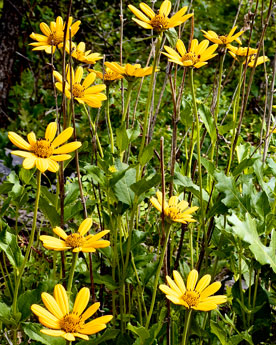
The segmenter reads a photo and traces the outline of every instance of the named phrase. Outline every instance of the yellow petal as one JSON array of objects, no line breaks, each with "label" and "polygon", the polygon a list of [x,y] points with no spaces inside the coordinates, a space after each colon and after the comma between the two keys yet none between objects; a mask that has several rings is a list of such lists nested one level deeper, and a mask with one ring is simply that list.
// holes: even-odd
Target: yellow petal
[{"label": "yellow petal", "polygon": [[71,127],[69,127],[67,128],[59,134],[56,138],[52,143],[52,147],[55,148],[59,146],[65,142],[71,137],[73,133],[73,128]]},{"label": "yellow petal", "polygon": [[78,149],[82,144],[80,142],[76,141],[64,145],[54,150],[53,154],[63,154],[72,152]]},{"label": "yellow petal", "polygon": [[142,11],[151,19],[155,17],[155,14],[153,10],[145,3],[140,3],[139,5]]},{"label": "yellow petal", "polygon": [[17,156],[27,158],[31,158],[35,159],[36,157],[32,152],[24,151],[14,150],[16,151],[11,151],[10,153]]},{"label": "yellow petal", "polygon": [[30,158],[25,158],[22,165],[23,165],[23,168],[27,170],[34,168],[36,162],[36,158],[34,157],[28,157]]},{"label": "yellow petal", "polygon": [[82,84],[85,89],[86,89],[94,82],[96,78],[96,74],[93,72],[92,72],[88,74],[84,80],[83,84]]},{"label": "yellow petal", "polygon": [[176,292],[178,296],[181,296],[183,293],[182,292],[174,281],[168,276],[166,276],[167,282],[169,284],[170,288]]},{"label": "yellow petal", "polygon": [[21,149],[27,150],[30,151],[31,149],[31,145],[21,137],[17,134],[14,132],[9,132],[8,135],[9,140],[15,145]]},{"label": "yellow petal", "polygon": [[36,158],[35,162],[36,164],[37,169],[41,171],[43,174],[48,168],[49,164],[48,159],[42,158]]},{"label": "yellow petal", "polygon": [[178,196],[172,196],[171,198],[170,196],[169,203],[169,207],[172,206],[177,206],[178,202]]},{"label": "yellow petal", "polygon": [[60,329],[60,325],[59,321],[55,321],[51,320],[48,319],[43,317],[39,317],[38,319],[41,324],[49,328],[55,329],[56,330]]},{"label": "yellow petal", "polygon": [[52,336],[56,337],[63,336],[65,333],[65,331],[61,330],[53,330],[47,329],[43,329],[39,331],[41,332],[41,333]]},{"label": "yellow petal", "polygon": [[59,322],[58,318],[44,308],[36,304],[33,304],[31,307],[32,312],[37,316],[39,317],[43,317],[46,321],[48,319],[50,321],[55,322]]},{"label": "yellow petal", "polygon": [[55,161],[62,161],[67,160],[71,158],[71,155],[67,154],[63,154],[61,155],[51,156],[51,159]]},{"label": "yellow petal", "polygon": [[80,65],[76,70],[75,75],[74,83],[80,83],[82,79],[83,73],[83,69]]},{"label": "yellow petal", "polygon": [[172,289],[167,286],[168,285],[163,284],[162,283],[159,287],[160,290],[167,295],[170,295],[175,297],[178,298],[180,297],[178,293]]},{"label": "yellow petal", "polygon": [[55,161],[50,158],[48,158],[48,170],[55,173],[56,172],[59,170],[59,164]]},{"label": "yellow petal", "polygon": [[42,22],[41,24],[40,22],[40,28],[44,35],[46,35],[48,37],[51,33],[51,31],[49,27],[46,23]]},{"label": "yellow petal", "polygon": [[219,282],[215,282],[213,283],[206,288],[206,289],[202,291],[200,295],[201,299],[204,299],[217,292],[220,288],[221,287],[221,283]]},{"label": "yellow petal", "polygon": [[84,236],[90,229],[92,225],[92,218],[86,218],[81,224],[79,227],[78,231],[81,236]]},{"label": "yellow petal", "polygon": [[32,132],[28,134],[27,136],[28,142],[31,144],[29,145],[34,145],[36,142],[36,136],[34,132]]},{"label": "yellow petal", "polygon": [[64,338],[69,341],[75,341],[75,336],[73,334],[69,333],[65,333],[63,336],[63,338]]},{"label": "yellow petal", "polygon": [[93,326],[86,324],[88,325],[84,325],[84,326],[79,332],[81,333],[90,335],[95,334],[106,328],[106,325],[105,324],[101,324],[91,325]]},{"label": "yellow petal", "polygon": [[161,5],[159,12],[161,14],[166,17],[168,17],[169,14],[171,10],[171,2],[169,0],[165,0]]},{"label": "yellow petal", "polygon": [[89,340],[89,337],[86,335],[78,333],[74,333],[72,334],[76,337],[78,337],[85,340]]},{"label": "yellow petal", "polygon": [[153,29],[152,25],[150,24],[135,18],[133,18],[131,19],[137,23],[137,24],[146,29]]},{"label": "yellow petal", "polygon": [[182,57],[184,54],[186,54],[186,49],[184,44],[182,40],[178,39],[176,45],[176,47]]},{"label": "yellow petal", "polygon": [[193,269],[194,270],[190,271],[187,279],[187,290],[193,291],[195,287],[198,277],[198,274],[197,270]]},{"label": "yellow petal", "polygon": [[198,282],[196,286],[195,291],[198,291],[196,292],[201,293],[209,284],[211,280],[211,276],[208,274],[206,275],[204,275]]},{"label": "yellow petal", "polygon": [[217,305],[214,303],[206,302],[203,302],[199,303],[196,307],[192,307],[192,309],[203,311],[209,311],[213,310],[217,308]]},{"label": "yellow petal", "polygon": [[153,206],[160,212],[162,212],[162,207],[159,202],[155,197],[153,197],[149,199],[151,200],[150,201]]},{"label": "yellow petal", "polygon": [[90,292],[88,288],[84,287],[78,293],[75,300],[73,309],[73,313],[74,313],[79,316],[80,316],[86,307],[88,303],[90,296]]},{"label": "yellow petal", "polygon": [[56,226],[53,230],[54,233],[63,239],[66,240],[68,236],[63,229],[57,226],[57,228]]},{"label": "yellow petal", "polygon": [[49,124],[48,125],[46,129],[45,135],[45,139],[49,141],[50,142],[52,142],[56,134],[57,130],[57,126],[56,122],[52,122]]},{"label": "yellow petal", "polygon": [[69,313],[69,305],[68,298],[66,292],[66,291],[62,285],[61,284],[57,284],[54,289],[54,297],[56,300],[63,314],[64,315]]},{"label": "yellow petal", "polygon": [[186,289],[185,284],[181,276],[178,271],[174,270],[173,273],[174,279],[177,285],[181,291],[183,295],[186,291]]},{"label": "yellow petal", "polygon": [[100,304],[101,303],[97,302],[92,305],[82,314],[81,319],[83,322],[89,318],[99,309],[100,305]]},{"label": "yellow petal", "polygon": [[150,19],[146,16],[145,15],[145,14],[138,9],[132,5],[128,5],[128,7],[136,17],[140,19],[142,22],[149,23],[150,21]]},{"label": "yellow petal", "polygon": [[106,89],[106,85],[104,84],[101,84],[97,85],[90,87],[85,90],[85,96],[89,94],[96,94],[101,92],[102,91]]},{"label": "yellow petal", "polygon": [[60,308],[57,303],[53,296],[45,292],[44,291],[41,295],[42,300],[47,309],[55,316],[59,319],[62,319],[64,315],[60,309]]},{"label": "yellow petal", "polygon": [[[90,240],[96,241],[103,237],[104,236],[111,231],[107,230],[104,230],[94,235],[90,235],[85,238],[86,239],[90,241],[92,241]],[[88,231],[86,231],[82,236],[87,232]],[[90,226],[88,230],[89,230],[91,226]]]}]

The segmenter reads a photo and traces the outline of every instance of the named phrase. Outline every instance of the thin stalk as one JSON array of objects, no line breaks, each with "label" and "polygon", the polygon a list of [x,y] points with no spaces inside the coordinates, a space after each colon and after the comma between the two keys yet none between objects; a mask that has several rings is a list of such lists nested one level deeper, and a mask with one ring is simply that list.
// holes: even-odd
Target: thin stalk
[{"label": "thin stalk", "polygon": [[106,86],[106,93],[107,97],[106,104],[106,117],[108,126],[109,134],[111,148],[111,152],[113,155],[114,151],[114,140],[112,127],[110,119],[110,111],[109,107],[110,99],[110,88],[108,84]]},{"label": "thin stalk", "polygon": [[[241,243],[239,240],[239,285],[241,301],[241,302],[244,307],[244,298],[242,286],[242,276],[241,269],[242,251]],[[245,328],[246,326],[245,314],[243,308],[241,308],[243,324]]]},{"label": "thin stalk", "polygon": [[150,80],[148,96],[144,114],[143,129],[142,140],[140,146],[138,158],[139,160],[143,152],[146,140],[146,136],[148,132],[149,112],[151,104],[153,92],[153,88],[155,72],[158,59],[160,53],[160,49],[162,40],[162,33],[158,36],[157,40],[156,49],[154,58],[153,62],[151,78]]},{"label": "thin stalk", "polygon": [[40,195],[41,187],[41,173],[38,169],[37,174],[37,187],[34,212],[33,218],[33,222],[30,236],[29,241],[24,259],[22,264],[19,270],[18,279],[17,277],[16,282],[15,286],[13,300],[12,311],[15,316],[17,309],[17,301],[19,288],[24,271],[27,262],[29,257],[34,240],[36,225],[38,208]]},{"label": "thin stalk", "polygon": [[74,274],[75,269],[78,257],[78,253],[77,252],[73,252],[72,263],[71,262],[71,267],[68,280],[67,287],[67,293],[69,297],[70,299],[70,297],[72,286]]},{"label": "thin stalk", "polygon": [[190,246],[190,250],[191,262],[191,269],[195,268],[194,267],[193,249],[193,230],[192,226],[190,226],[190,232],[189,230],[190,239],[189,237],[190,244],[189,242]]},{"label": "thin stalk", "polygon": [[161,255],[160,254],[158,269],[157,267],[155,278],[153,291],[152,295],[151,304],[147,319],[145,327],[147,330],[149,327],[150,322],[154,307],[157,291],[157,289],[160,273],[163,263],[166,251],[170,233],[171,226],[167,222],[166,227],[166,236],[165,241],[163,245]]},{"label": "thin stalk", "polygon": [[96,138],[97,145],[100,153],[101,158],[103,158],[104,157],[103,152],[99,139],[95,126],[95,125],[92,120],[85,105],[86,104],[83,104],[83,108],[87,116],[91,127],[93,131]]},{"label": "thin stalk", "polygon": [[189,343],[187,341],[188,339],[188,334],[190,326],[191,315],[192,313],[192,309],[189,309],[187,310],[186,311],[185,323],[184,327],[183,336],[181,345],[185,345]]},{"label": "thin stalk", "polygon": [[122,116],[121,124],[123,125],[125,122],[126,117],[128,110],[131,97],[131,94],[134,86],[134,82],[129,82],[128,80],[128,87],[126,93],[126,99],[124,109]]}]

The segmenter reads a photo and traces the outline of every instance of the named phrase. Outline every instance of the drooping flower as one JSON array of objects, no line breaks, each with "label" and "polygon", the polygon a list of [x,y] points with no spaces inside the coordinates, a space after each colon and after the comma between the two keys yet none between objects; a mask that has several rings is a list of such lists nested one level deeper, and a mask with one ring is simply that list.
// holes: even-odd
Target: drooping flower
[{"label": "drooping flower", "polygon": [[56,337],[62,337],[69,341],[75,341],[75,336],[85,340],[89,340],[88,336],[97,333],[106,328],[106,324],[114,317],[111,315],[107,315],[99,317],[87,323],[84,322],[91,317],[100,307],[100,303],[94,303],[84,312],[85,309],[89,301],[90,295],[89,289],[85,287],[80,290],[77,295],[74,303],[73,310],[69,312],[69,303],[66,291],[61,284],[57,284],[54,289],[54,297],[44,291],[41,296],[46,309],[34,303],[31,307],[32,312],[37,316],[38,316],[39,322],[47,328],[41,330],[42,333],[48,335]]},{"label": "drooping flower", "polygon": [[[89,64],[94,64],[99,60],[103,58],[99,53],[91,53],[91,50],[89,50],[85,51],[85,47],[86,47],[84,42],[80,42],[77,46],[74,42],[71,42],[71,53],[72,57],[84,63]],[[70,53],[70,43],[68,40],[66,43],[66,50],[69,55]]]},{"label": "drooping flower", "polygon": [[235,30],[236,32],[237,26],[234,26],[230,31],[228,35],[217,35],[214,31],[208,30],[210,31],[200,30],[204,33],[204,37],[211,41],[211,42],[215,43],[219,45],[224,45],[224,46],[233,42],[234,41],[241,45],[242,43],[238,37],[242,35],[244,32],[245,31],[241,31],[235,34],[234,35]]},{"label": "drooping flower", "polygon": [[191,17],[194,15],[190,14],[184,15],[187,11],[188,7],[186,6],[181,9],[169,19],[168,17],[171,11],[171,2],[168,0],[162,1],[162,3],[158,13],[157,14],[145,3],[140,3],[140,7],[141,11],[132,5],[128,5],[129,8],[137,18],[132,18],[137,24],[146,29],[152,29],[158,32],[161,32],[174,27],[181,25]]},{"label": "drooping flower", "polygon": [[25,158],[23,162],[23,169],[32,169],[34,166],[43,173],[47,170],[53,172],[57,172],[59,168],[58,161],[64,161],[69,159],[72,157],[68,153],[75,151],[81,146],[80,142],[76,141],[62,145],[73,135],[73,128],[69,127],[63,131],[54,139],[57,131],[57,126],[56,122],[52,122],[46,127],[45,139],[36,139],[36,135],[32,132],[27,135],[28,142],[26,141],[20,136],[14,132],[9,132],[8,137],[12,143],[21,149],[26,151],[13,151],[10,153]]},{"label": "drooping flower", "polygon": [[[153,67],[147,67],[141,68],[141,64],[136,64],[132,65],[127,63],[126,65],[121,65],[115,62],[105,62],[105,65],[113,71],[123,76],[126,80],[131,81],[132,81],[136,78],[147,76],[152,74],[152,71]],[[157,69],[154,71],[156,72],[159,70]]]},{"label": "drooping flower", "polygon": [[48,249],[57,251],[61,251],[69,249],[72,249],[73,252],[95,252],[99,248],[104,248],[109,246],[110,242],[107,240],[101,240],[101,238],[109,232],[109,230],[105,230],[98,233],[94,235],[90,234],[86,237],[85,235],[90,229],[92,225],[92,218],[86,218],[79,227],[78,232],[67,235],[64,230],[59,227],[55,227],[53,230],[55,234],[59,236],[62,239],[58,239],[52,236],[43,235],[39,238],[43,242],[43,246]]},{"label": "drooping flower", "polygon": [[252,48],[248,47],[235,47],[230,44],[226,46],[229,50],[229,54],[234,58],[237,60],[238,60],[238,57],[244,57],[253,55],[257,54],[257,49]]},{"label": "drooping flower", "polygon": [[[63,23],[63,19],[60,16],[56,18],[56,22],[51,22],[50,27],[44,22],[40,23],[40,29],[44,35],[38,34],[33,32],[30,36],[33,39],[37,41],[29,44],[34,46],[33,50],[45,50],[46,53],[50,54],[55,52],[56,47],[60,47],[63,45],[64,37],[65,23]],[[73,37],[79,29],[80,22],[79,20],[72,24],[73,17],[69,17],[67,28],[66,36],[66,40],[70,39],[69,38],[69,28],[71,28],[71,37]]]},{"label": "drooping flower", "polygon": [[[259,65],[264,63],[270,61],[268,57],[266,56],[261,56],[259,57],[258,58],[256,64],[256,68]],[[256,55],[251,55],[249,58],[248,66],[252,68],[254,67],[255,61],[256,59]]]},{"label": "drooping flower", "polygon": [[214,44],[209,47],[209,40],[204,40],[198,44],[198,39],[193,39],[189,51],[187,51],[184,44],[182,40],[178,39],[176,46],[177,51],[176,51],[168,46],[164,47],[167,53],[161,53],[169,57],[169,61],[170,61],[183,66],[199,68],[207,64],[206,61],[216,56],[214,53],[218,46],[218,44]]},{"label": "drooping flower", "polygon": [[[83,76],[83,68],[79,66],[75,72],[71,67],[71,73],[68,65],[67,64],[66,73],[65,94],[67,98],[71,99],[70,77],[72,80],[72,92],[73,98],[77,100],[79,103],[83,104],[85,103],[91,107],[98,108],[102,106],[102,101],[106,100],[106,95],[102,94],[101,91],[105,90],[106,86],[102,84],[91,86],[91,84],[95,81],[96,75],[94,72],[89,73],[84,80],[81,85],[81,81]],[[54,70],[54,76],[57,80],[56,85],[57,89],[62,92],[62,75],[58,72]]]},{"label": "drooping flower", "polygon": [[159,287],[161,291],[165,293],[168,299],[175,304],[184,306],[188,309],[192,308],[193,309],[203,311],[208,311],[216,309],[218,305],[227,302],[227,297],[223,295],[219,295],[211,296],[219,290],[221,286],[221,282],[215,282],[210,285],[211,277],[209,274],[203,276],[197,283],[198,277],[198,272],[194,268],[189,274],[187,280],[187,287],[185,284],[181,276],[178,271],[173,271],[174,281],[168,276],[166,277],[168,285],[162,284]]},{"label": "drooping flower", "polygon": [[[179,202],[178,201],[178,196],[173,196],[169,199],[168,203],[165,199],[164,202],[164,213],[167,220],[167,221],[171,222],[171,221],[185,224],[191,222],[195,222],[195,221],[192,217],[192,213],[194,213],[198,208],[197,206],[191,207],[189,207],[189,205],[187,201],[183,200]],[[162,193],[158,191],[156,194],[157,195],[157,199],[154,197],[151,198],[150,201],[155,208],[160,212],[162,212]]]},{"label": "drooping flower", "polygon": [[97,77],[101,79],[107,84],[109,84],[114,81],[122,79],[123,77],[122,75],[116,72],[108,67],[106,67],[104,73],[104,75],[102,72],[91,69],[88,69],[89,72],[93,72],[96,73]]}]

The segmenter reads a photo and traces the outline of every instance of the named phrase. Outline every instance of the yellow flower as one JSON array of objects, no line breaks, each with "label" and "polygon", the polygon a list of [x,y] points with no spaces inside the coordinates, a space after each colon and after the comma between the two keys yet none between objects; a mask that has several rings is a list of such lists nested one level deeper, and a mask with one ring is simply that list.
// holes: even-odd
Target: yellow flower
[{"label": "yellow flower", "polygon": [[113,81],[119,80],[123,78],[124,77],[120,74],[107,67],[106,68],[104,74],[104,76],[102,72],[91,69],[88,69],[89,72],[93,72],[96,73],[97,77],[98,77],[103,80],[104,80],[105,83],[111,83]]},{"label": "yellow flower", "polygon": [[[268,57],[266,56],[260,56],[262,57],[258,57],[256,64],[256,68],[259,65],[264,63],[270,61]],[[255,63],[256,57],[255,55],[251,55],[249,58],[248,66],[252,68],[253,68]],[[244,63],[245,65],[245,62]]]},{"label": "yellow flower", "polygon": [[[40,29],[44,35],[34,33],[34,31],[30,36],[31,38],[37,41],[29,44],[36,47],[32,50],[45,50],[45,52],[50,54],[55,52],[56,47],[60,47],[63,45],[64,35],[65,24],[60,16],[56,18],[56,22],[51,22],[50,27],[44,22],[40,23]],[[80,21],[77,21],[72,25],[73,18],[69,17],[66,36],[66,40],[70,39],[69,38],[69,29],[71,26],[71,37],[73,37],[79,29]]]},{"label": "yellow flower", "polygon": [[86,237],[84,236],[90,229],[92,225],[92,218],[86,218],[81,224],[79,228],[77,233],[73,233],[69,235],[66,234],[64,230],[59,227],[55,227],[53,230],[55,234],[56,234],[63,239],[58,239],[54,237],[45,235],[40,236],[40,240],[43,242],[43,246],[48,249],[57,251],[61,251],[69,249],[73,249],[73,252],[95,252],[97,248],[104,248],[110,245],[110,242],[106,240],[100,240],[103,236],[110,232],[109,230],[105,230],[98,233],[94,235],[90,234]]},{"label": "yellow flower", "polygon": [[114,173],[116,173],[118,171],[116,167],[114,166],[116,165],[113,165],[108,168],[109,172]]},{"label": "yellow flower", "polygon": [[192,308],[193,309],[203,311],[208,311],[216,309],[218,305],[227,302],[227,297],[223,295],[219,295],[211,296],[219,290],[221,286],[221,282],[215,282],[210,285],[211,277],[209,274],[203,276],[197,283],[198,277],[198,272],[194,268],[189,274],[187,280],[187,286],[186,288],[183,280],[181,276],[178,271],[173,271],[174,282],[168,275],[166,278],[169,286],[162,284],[159,287],[161,291],[165,293],[168,299],[175,304],[184,306],[188,309]]},{"label": "yellow flower", "polygon": [[[185,224],[189,222],[195,222],[195,221],[192,217],[192,213],[196,211],[198,208],[197,206],[191,207],[189,209],[189,205],[187,201],[183,200],[179,202],[178,203],[178,198],[177,196],[173,196],[169,199],[169,203],[165,199],[164,204],[164,212],[165,216],[168,220]],[[157,195],[157,199],[154,197],[151,198],[150,201],[155,208],[159,211],[162,212],[162,193],[158,191],[156,194]]]},{"label": "yellow flower", "polygon": [[199,68],[207,64],[206,61],[216,56],[218,54],[213,54],[217,48],[219,44],[214,44],[209,47],[209,40],[204,40],[198,44],[198,39],[193,39],[191,45],[190,50],[187,52],[183,42],[179,39],[177,42],[176,47],[177,51],[167,46],[164,47],[168,53],[162,53],[169,57],[169,61],[173,62],[180,65],[185,66]]},{"label": "yellow flower", "polygon": [[158,32],[161,32],[174,27],[178,26],[182,24],[191,17],[194,15],[192,14],[183,15],[186,13],[188,7],[186,6],[180,10],[170,18],[167,18],[171,11],[171,2],[168,0],[163,1],[157,15],[146,3],[140,3],[140,7],[141,11],[132,5],[128,5],[129,8],[138,19],[132,18],[137,24],[146,29],[152,29]]},{"label": "yellow flower", "polygon": [[33,131],[27,135],[28,142],[14,132],[9,132],[8,136],[11,142],[18,147],[27,151],[13,151],[10,153],[25,158],[23,162],[23,169],[31,169],[35,166],[42,172],[48,170],[52,172],[57,172],[59,168],[58,161],[62,161],[70,159],[72,156],[67,154],[74,151],[81,146],[80,142],[76,141],[63,145],[73,134],[73,128],[69,127],[62,132],[54,139],[57,131],[57,126],[56,122],[52,122],[46,127],[45,139],[37,140]]},{"label": "yellow flower", "polygon": [[[147,76],[152,74],[152,68],[154,67],[147,67],[141,68],[141,64],[136,64],[132,65],[127,63],[127,64],[123,66],[115,62],[105,62],[105,66],[106,66],[118,74],[122,75],[125,79],[129,81],[133,81],[135,78]],[[154,71],[156,72],[159,70],[157,69]]]},{"label": "yellow flower", "polygon": [[[72,57],[78,60],[87,64],[94,64],[99,60],[103,58],[99,53],[91,53],[91,50],[85,51],[85,44],[84,42],[80,42],[77,46],[73,41],[71,44],[71,53]],[[68,40],[66,43],[66,50],[69,55],[70,53],[70,43]]]},{"label": "yellow flower", "polygon": [[[105,90],[106,86],[102,84],[90,86],[95,80],[96,76],[93,72],[87,75],[82,84],[81,85],[81,81],[83,76],[83,68],[78,66],[75,73],[72,67],[71,70],[71,77],[70,72],[68,64],[66,70],[67,80],[65,86],[65,94],[67,98],[71,99],[70,84],[70,76],[72,79],[72,90],[73,98],[77,100],[79,103],[83,104],[85,103],[91,107],[98,108],[102,106],[102,101],[106,100],[106,95],[102,94],[101,91]],[[58,90],[62,92],[62,75],[58,72],[54,70],[54,77],[59,81],[55,84]]]},{"label": "yellow flower", "polygon": [[238,57],[244,57],[254,55],[257,53],[257,49],[250,48],[246,47],[236,47],[229,44],[227,47],[229,49],[229,53],[234,59],[238,60]]},{"label": "yellow flower", "polygon": [[208,31],[200,30],[204,33],[204,37],[211,41],[211,42],[215,43],[219,45],[226,45],[233,42],[234,40],[240,44],[241,45],[242,43],[238,37],[244,33],[244,31],[241,31],[237,33],[234,35],[235,30],[236,32],[237,26],[236,26],[232,28],[228,35],[223,35],[219,36],[213,31]]},{"label": "yellow flower", "polygon": [[90,297],[90,292],[88,288],[84,287],[78,293],[75,300],[72,312],[69,311],[69,303],[66,291],[61,284],[57,284],[54,289],[54,297],[44,291],[41,295],[42,300],[47,309],[46,309],[34,303],[31,307],[32,312],[37,316],[41,324],[48,328],[40,330],[44,334],[57,337],[62,337],[69,341],[75,341],[75,336],[85,340],[89,340],[88,336],[97,333],[106,328],[106,324],[114,317],[111,315],[107,315],[99,317],[87,323],[84,322],[91,317],[100,307],[100,303],[94,303],[84,312]]}]

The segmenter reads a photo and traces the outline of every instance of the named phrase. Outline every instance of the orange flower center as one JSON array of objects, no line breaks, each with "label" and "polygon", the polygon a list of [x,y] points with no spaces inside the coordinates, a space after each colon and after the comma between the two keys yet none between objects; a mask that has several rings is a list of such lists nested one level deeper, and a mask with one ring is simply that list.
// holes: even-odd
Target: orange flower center
[{"label": "orange flower center", "polygon": [[200,298],[200,296],[198,292],[194,291],[186,291],[182,297],[183,300],[187,303],[189,307],[196,306],[198,305]]},{"label": "orange flower center", "polygon": [[72,314],[67,314],[69,315],[65,315],[61,321],[60,319],[60,328],[66,332],[67,333],[77,333],[81,328],[83,324],[84,323],[80,320],[82,319],[76,315]]},{"label": "orange flower center", "polygon": [[48,36],[48,44],[51,45],[56,46],[63,42],[63,38],[64,36],[63,31],[58,32],[54,31]]},{"label": "orange flower center", "polygon": [[201,57],[199,55],[198,57],[198,58],[197,58],[195,54],[190,52],[185,54],[184,54],[181,59],[183,61],[181,62],[188,61],[192,61],[193,65],[194,64],[199,60],[197,59],[199,58]]},{"label": "orange flower center", "polygon": [[82,236],[78,233],[73,233],[67,237],[65,241],[66,245],[73,248],[80,247],[83,245],[84,241]]},{"label": "orange flower center", "polygon": [[168,28],[169,20],[168,18],[163,16],[159,14],[152,18],[149,24],[153,27],[154,30],[159,31],[166,30]]},{"label": "orange flower center", "polygon": [[84,52],[80,51],[81,50],[77,50],[73,53],[75,54],[72,54],[75,58],[80,60],[85,58],[85,56]]},{"label": "orange flower center", "polygon": [[173,220],[179,218],[181,212],[180,211],[178,207],[174,206],[169,206],[169,207],[165,209],[165,214],[170,218]]},{"label": "orange flower center", "polygon": [[84,97],[84,93],[85,89],[83,86],[78,83],[76,83],[73,85],[72,92],[74,97],[76,98],[80,98]]},{"label": "orange flower center", "polygon": [[223,44],[227,44],[228,43],[228,39],[227,36],[222,36],[224,35],[220,36],[219,37],[219,38],[222,42]]},{"label": "orange flower center", "polygon": [[32,146],[32,150],[38,158],[49,158],[53,153],[53,148],[51,144],[48,140],[39,140]]},{"label": "orange flower center", "polygon": [[113,81],[113,80],[120,79],[120,75],[119,74],[112,71],[108,71],[110,72],[105,72],[104,76],[104,80],[108,80]]}]

